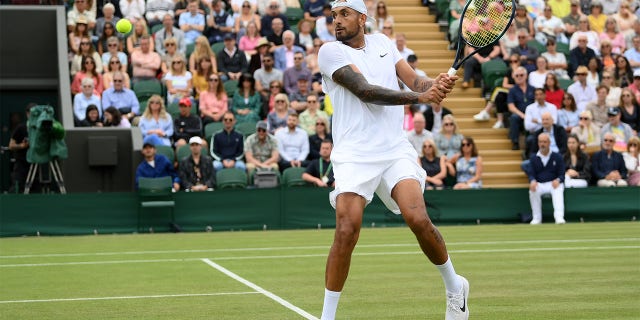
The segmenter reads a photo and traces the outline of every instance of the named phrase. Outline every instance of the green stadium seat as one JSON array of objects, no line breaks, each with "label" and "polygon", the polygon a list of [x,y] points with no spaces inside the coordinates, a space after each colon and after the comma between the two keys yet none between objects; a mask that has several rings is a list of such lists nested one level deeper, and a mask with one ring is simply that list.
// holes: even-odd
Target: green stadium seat
[{"label": "green stadium seat", "polygon": [[206,125],[204,130],[205,132],[205,138],[208,143],[211,141],[211,137],[217,132],[223,129],[223,123],[221,122],[211,122]]},{"label": "green stadium seat", "polygon": [[304,16],[304,12],[302,8],[287,7],[287,9],[285,15],[287,16],[288,22],[291,27],[293,26],[297,26],[297,24]]},{"label": "green stadium seat", "polygon": [[558,78],[558,84],[560,87],[561,88],[566,91],[567,89],[573,82],[572,80],[563,78]]},{"label": "green stadium seat", "polygon": [[230,101],[231,99],[237,90],[238,88],[238,81],[236,80],[228,80],[223,83],[225,91],[226,91],[227,95],[229,97]]},{"label": "green stadium seat", "polygon": [[217,56],[224,48],[224,43],[222,42],[217,42],[211,45],[211,49],[213,50],[216,55]]},{"label": "green stadium seat", "polygon": [[172,103],[168,105],[167,104],[166,111],[171,115],[172,119],[175,119],[179,117],[180,112],[178,103]]},{"label": "green stadium seat", "polygon": [[[190,145],[188,144],[181,146],[177,151],[177,160],[180,161],[184,159],[186,157],[191,155]],[[202,150],[205,151],[207,150]]]},{"label": "green stadium seat", "polygon": [[527,45],[530,47],[536,48],[538,50],[539,54],[546,52],[546,46],[534,39],[527,41]]},{"label": "green stadium seat", "polygon": [[188,61],[195,48],[195,43],[191,43],[186,45],[186,60]]},{"label": "green stadium seat", "polygon": [[570,52],[569,44],[563,43],[558,43],[560,42],[556,43],[556,48],[557,52],[563,53],[568,61],[569,60]]},{"label": "green stadium seat", "polygon": [[154,178],[138,178],[138,195],[139,201],[137,225],[137,230],[140,232],[143,209],[149,208],[153,208],[153,213],[157,215],[157,208],[165,207],[170,209],[170,222],[173,224],[175,220],[174,212],[175,202],[173,198],[172,186],[173,182],[171,177]]},{"label": "green stadium seat", "polygon": [[143,99],[148,100],[152,95],[156,94],[162,96],[163,91],[161,82],[157,80],[143,80],[139,81],[133,85],[133,91],[135,92],[136,96],[139,100]]},{"label": "green stadium seat", "polygon": [[172,163],[175,161],[175,154],[173,148],[170,146],[161,145],[157,145],[156,148],[157,154],[159,154],[163,155],[169,159]]},{"label": "green stadium seat", "polygon": [[164,27],[163,24],[157,24],[151,27],[151,31],[150,35],[152,35],[156,33],[158,31]]},{"label": "green stadium seat", "polygon": [[216,172],[216,181],[218,189],[227,189],[229,188],[242,189],[246,188],[247,184],[247,174],[242,170],[237,169],[233,168],[228,168]]},{"label": "green stadium seat", "polygon": [[288,187],[303,186],[307,186],[310,184],[301,178],[306,169],[301,167],[291,167],[284,170],[282,174],[282,185]]},{"label": "green stadium seat", "polygon": [[481,64],[481,72],[485,88],[485,92],[490,92],[495,87],[494,85],[497,79],[501,80],[508,71],[507,65],[500,59],[494,59]]},{"label": "green stadium seat", "polygon": [[237,123],[235,127],[235,129],[245,137],[245,138],[252,134],[256,132],[256,122],[243,122],[241,123]]}]

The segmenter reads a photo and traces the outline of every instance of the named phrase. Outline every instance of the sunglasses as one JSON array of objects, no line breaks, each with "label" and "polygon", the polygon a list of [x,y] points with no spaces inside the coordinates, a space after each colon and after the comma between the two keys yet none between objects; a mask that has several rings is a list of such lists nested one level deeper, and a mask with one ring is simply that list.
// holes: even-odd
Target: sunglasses
[{"label": "sunglasses", "polygon": [[294,60],[301,60],[304,58],[300,57],[294,57]]},{"label": "sunglasses", "polygon": [[94,61],[86,61],[85,64],[94,64]]},{"label": "sunglasses", "polygon": [[322,122],[318,122],[319,123],[315,123],[317,124],[315,125],[324,126],[326,125]]},{"label": "sunglasses", "polygon": [[615,142],[615,140],[613,139],[603,139],[604,142]]},{"label": "sunglasses", "polygon": [[261,61],[264,63],[272,62],[272,60],[270,59],[266,59]]},{"label": "sunglasses", "polygon": [[586,117],[581,117],[578,119],[583,120],[592,120],[590,118]]},{"label": "sunglasses", "polygon": [[463,147],[470,146],[473,144],[469,143],[462,143],[461,146]]},{"label": "sunglasses", "polygon": [[632,97],[632,95],[628,94],[624,94],[621,96],[626,97]]},{"label": "sunglasses", "polygon": [[577,76],[585,76],[588,74],[584,73],[576,73]]},{"label": "sunglasses", "polygon": [[609,76],[604,76],[601,78],[605,79],[609,79],[613,77]]},{"label": "sunglasses", "polygon": [[514,75],[514,77],[523,77],[526,75],[522,74],[518,74]]},{"label": "sunglasses", "polygon": [[383,29],[392,29],[392,27],[383,27]]},{"label": "sunglasses", "polygon": [[231,122],[235,119],[229,118],[224,118],[223,121],[226,122]]},{"label": "sunglasses", "polygon": [[274,102],[279,103],[284,103],[287,101],[283,100],[277,100]]},{"label": "sunglasses", "polygon": [[113,79],[114,84],[115,83],[119,83],[123,82],[123,79]]},{"label": "sunglasses", "polygon": [[216,82],[220,80],[217,78],[211,78],[207,80],[210,82]]},{"label": "sunglasses", "polygon": [[87,42],[81,42],[81,45],[88,45],[91,43]]},{"label": "sunglasses", "polygon": [[154,100],[150,100],[149,103],[152,104],[160,104],[160,101]]},{"label": "sunglasses", "polygon": [[317,100],[308,100],[307,103],[317,103]]},{"label": "sunglasses", "polygon": [[173,61],[172,64],[180,64],[183,62],[181,61]]},{"label": "sunglasses", "polygon": [[110,64],[120,64],[120,61],[110,61]]},{"label": "sunglasses", "polygon": [[173,43],[168,43],[164,45],[166,46],[164,47],[175,46],[175,44]]},{"label": "sunglasses", "polygon": [[424,145],[423,148],[432,148],[432,145]]},{"label": "sunglasses", "polygon": [[274,85],[270,86],[270,88],[281,88],[281,86],[277,85]]},{"label": "sunglasses", "polygon": [[517,60],[510,60],[511,63],[518,63],[521,61]]},{"label": "sunglasses", "polygon": [[259,128],[258,127],[257,132],[266,132],[266,129]]},{"label": "sunglasses", "polygon": [[442,125],[447,126],[454,126],[454,124],[452,123],[445,123]]},{"label": "sunglasses", "polygon": [[250,8],[250,5],[242,5],[242,8]]},{"label": "sunglasses", "polygon": [[113,44],[108,44],[108,47],[117,47],[117,44],[115,44],[111,43]]}]

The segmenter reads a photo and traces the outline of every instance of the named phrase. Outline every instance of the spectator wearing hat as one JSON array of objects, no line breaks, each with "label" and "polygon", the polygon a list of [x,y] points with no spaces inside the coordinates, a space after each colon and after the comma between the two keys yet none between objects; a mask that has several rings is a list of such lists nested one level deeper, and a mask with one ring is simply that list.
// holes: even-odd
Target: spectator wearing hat
[{"label": "spectator wearing hat", "polygon": [[600,132],[603,139],[606,134],[612,134],[614,141],[612,145],[614,150],[621,152],[625,151],[629,140],[634,134],[632,128],[627,124],[621,121],[621,111],[619,107],[610,107],[607,113],[609,122],[602,127]]},{"label": "spectator wearing hat", "polygon": [[588,103],[597,100],[597,94],[594,88],[586,83],[587,78],[588,70],[586,66],[579,66],[576,70],[575,74],[577,78],[577,80],[567,88],[567,93],[571,93],[576,102],[578,112],[581,112],[585,110]]},{"label": "spectator wearing hat", "polygon": [[180,179],[175,171],[172,161],[163,155],[156,153],[156,145],[158,141],[157,137],[154,136],[148,137],[143,140],[143,147],[141,151],[143,156],[143,160],[137,167],[135,175],[135,187],[138,188],[138,184],[139,178],[156,178],[168,176],[172,178],[173,184],[173,189],[176,191],[180,190]]},{"label": "spectator wearing hat", "polygon": [[608,132],[603,135],[602,149],[594,154],[591,159],[592,175],[597,181],[597,185],[600,187],[614,187],[627,186],[626,177],[627,179],[627,171],[622,154],[614,149],[614,145],[616,144],[616,137],[612,132]]},{"label": "spectator wearing hat", "polygon": [[230,34],[226,34],[224,37],[224,49],[217,54],[218,71],[223,81],[232,80],[238,80],[242,74],[248,70],[248,65],[245,54],[236,47],[236,40],[234,36]]},{"label": "spectator wearing hat", "polygon": [[187,6],[187,12],[180,15],[179,20],[179,25],[180,29],[184,32],[185,36],[185,42],[187,45],[195,43],[196,37],[203,35],[205,27],[205,17],[202,13],[198,12],[198,0],[190,0]]},{"label": "spectator wearing hat", "polygon": [[302,59],[304,59],[304,49],[300,47],[294,45],[295,37],[295,33],[289,30],[283,32],[283,45],[275,49],[274,54],[275,64],[275,68],[283,71],[294,66],[295,64],[295,60],[298,56],[297,53],[302,53]]},{"label": "spectator wearing hat", "polygon": [[212,136],[210,147],[210,153],[214,160],[213,165],[216,171],[229,168],[234,168],[242,170],[246,170],[246,165],[242,160],[244,153],[243,135],[235,130],[234,128],[236,121],[234,114],[228,111],[223,116],[223,129]]},{"label": "spectator wearing hat", "polygon": [[252,76],[256,79],[255,87],[256,91],[260,93],[263,99],[264,100],[268,98],[270,92],[269,85],[272,81],[283,81],[283,71],[274,68],[274,56],[270,53],[266,53],[262,58],[262,62],[263,66],[255,71]]},{"label": "spectator wearing hat", "polygon": [[174,119],[174,133],[173,138],[175,147],[177,149],[186,144],[191,138],[200,136],[202,133],[202,122],[198,116],[191,112],[192,106],[191,98],[186,97],[179,100],[179,116]]},{"label": "spectator wearing hat", "polygon": [[297,91],[298,85],[298,80],[303,77],[303,76],[307,78],[307,83],[310,87],[310,85],[312,78],[311,72],[308,68],[304,62],[304,52],[297,52],[293,54],[294,63],[293,67],[288,68],[284,71],[283,78],[284,88],[286,93],[290,94]]},{"label": "spectator wearing hat", "polygon": [[[186,55],[186,45],[184,32],[174,26],[174,20],[173,15],[168,13],[163,16],[162,21],[163,28],[160,29],[154,33],[155,45],[155,49],[157,53],[164,57],[167,53],[167,50],[164,44],[168,45],[175,46],[176,51]],[[167,43],[166,40],[172,38],[173,38],[175,42]]]},{"label": "spectator wearing hat", "polygon": [[260,68],[264,67],[263,62],[263,57],[268,53],[271,46],[268,40],[263,36],[258,42],[255,48],[257,52],[251,56],[248,69],[248,73],[254,74],[256,70],[260,69]]},{"label": "spectator wearing hat", "polygon": [[199,136],[194,136],[189,139],[189,143],[191,154],[182,159],[179,160],[179,176],[182,188],[186,191],[200,192],[201,191],[213,191],[216,183],[215,178],[215,172],[212,160],[205,152],[201,152],[207,148],[203,145],[204,141]]},{"label": "spectator wearing hat", "polygon": [[259,121],[256,125],[256,133],[248,136],[244,144],[247,171],[249,176],[252,176],[255,170],[259,168],[264,169],[278,170],[278,162],[279,158],[278,143],[277,139],[266,131],[268,130],[268,125],[266,121]]}]

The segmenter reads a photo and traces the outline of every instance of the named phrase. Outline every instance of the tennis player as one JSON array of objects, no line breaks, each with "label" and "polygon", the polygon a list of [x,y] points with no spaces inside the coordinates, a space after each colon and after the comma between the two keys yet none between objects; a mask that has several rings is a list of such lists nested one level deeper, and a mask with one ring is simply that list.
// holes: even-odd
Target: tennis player
[{"label": "tennis player", "polygon": [[[326,267],[324,306],[321,319],[326,320],[335,318],[339,298],[348,274],[352,252],[358,239],[365,206],[370,203],[375,192],[390,210],[402,216],[415,235],[422,250],[442,275],[447,293],[446,320],[468,319],[467,299],[469,288],[468,282],[464,277],[457,275],[448,254],[444,240],[428,216],[423,196],[426,173],[415,160],[419,157],[402,130],[403,116],[403,105],[415,103],[440,103],[452,89],[458,77],[441,74],[434,79],[419,77],[402,57],[393,43],[384,34],[364,35],[367,8],[362,0],[338,0],[332,4],[332,13],[337,41],[324,44],[319,51],[319,64],[323,79],[323,90],[331,98],[334,108],[332,131],[334,146],[331,156],[337,188],[330,194],[330,202],[336,210],[336,230]],[[398,77],[413,91],[399,92]]]}]

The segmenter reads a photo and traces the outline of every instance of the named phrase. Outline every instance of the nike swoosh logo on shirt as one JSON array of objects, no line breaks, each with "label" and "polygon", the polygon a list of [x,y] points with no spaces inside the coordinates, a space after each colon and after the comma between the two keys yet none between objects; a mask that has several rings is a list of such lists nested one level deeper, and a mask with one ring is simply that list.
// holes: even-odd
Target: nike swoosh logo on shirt
[{"label": "nike swoosh logo on shirt", "polygon": [[380,54],[380,56],[381,58],[386,56],[388,53],[389,52],[382,54]]},{"label": "nike swoosh logo on shirt", "polygon": [[459,309],[463,312],[467,311],[466,310],[466,300],[467,299],[463,298],[463,306]]}]

